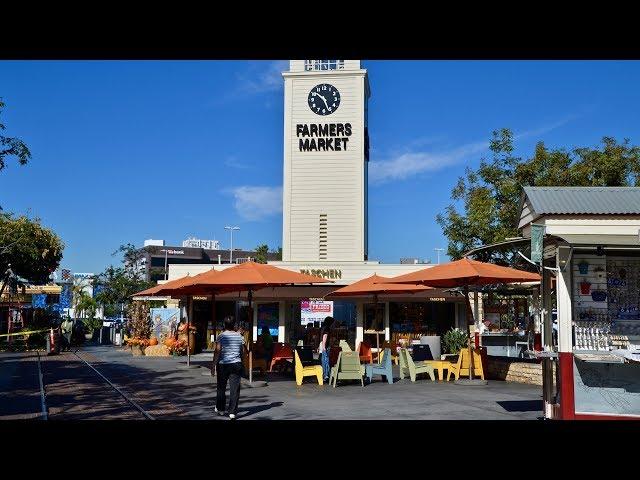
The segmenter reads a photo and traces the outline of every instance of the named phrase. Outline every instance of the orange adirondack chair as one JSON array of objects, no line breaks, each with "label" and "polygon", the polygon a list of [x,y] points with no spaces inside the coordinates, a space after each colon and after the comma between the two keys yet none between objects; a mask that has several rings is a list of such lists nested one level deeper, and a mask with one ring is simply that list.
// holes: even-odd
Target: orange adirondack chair
[{"label": "orange adirondack chair", "polygon": [[366,362],[372,364],[373,362],[373,353],[371,349],[371,345],[366,341],[362,341],[359,346],[359,356],[361,362]]}]

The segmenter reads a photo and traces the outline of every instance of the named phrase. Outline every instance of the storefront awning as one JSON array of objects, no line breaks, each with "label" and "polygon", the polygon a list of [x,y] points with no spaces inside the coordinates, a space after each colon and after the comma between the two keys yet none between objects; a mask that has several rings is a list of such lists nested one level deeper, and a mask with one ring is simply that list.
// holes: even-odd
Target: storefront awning
[{"label": "storefront awning", "polygon": [[593,247],[602,246],[618,246],[623,247],[634,246],[640,249],[640,235],[606,235],[600,234],[596,235],[574,234],[555,234],[554,237],[561,239],[574,246],[589,246]]}]

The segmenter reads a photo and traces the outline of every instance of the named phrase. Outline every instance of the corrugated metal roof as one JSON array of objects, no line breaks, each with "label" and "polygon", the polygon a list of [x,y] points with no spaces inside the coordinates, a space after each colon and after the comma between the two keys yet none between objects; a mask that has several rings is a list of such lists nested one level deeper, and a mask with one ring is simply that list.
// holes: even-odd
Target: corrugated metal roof
[{"label": "corrugated metal roof", "polygon": [[633,214],[640,215],[640,187],[524,187],[524,192],[536,216],[547,214]]}]

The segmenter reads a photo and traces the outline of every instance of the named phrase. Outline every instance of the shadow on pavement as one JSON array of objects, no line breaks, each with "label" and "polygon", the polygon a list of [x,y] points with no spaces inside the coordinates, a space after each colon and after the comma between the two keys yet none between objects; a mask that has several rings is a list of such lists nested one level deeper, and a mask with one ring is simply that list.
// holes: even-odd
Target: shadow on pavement
[{"label": "shadow on pavement", "polygon": [[[272,409],[273,408],[282,406],[285,402],[279,401],[275,402],[272,402],[268,404],[264,404],[255,406],[238,406],[238,419],[243,418]],[[253,400],[255,397],[250,399]]]},{"label": "shadow on pavement", "polygon": [[544,408],[542,400],[520,400],[516,401],[498,401],[497,403],[508,412],[518,412],[543,411]]}]

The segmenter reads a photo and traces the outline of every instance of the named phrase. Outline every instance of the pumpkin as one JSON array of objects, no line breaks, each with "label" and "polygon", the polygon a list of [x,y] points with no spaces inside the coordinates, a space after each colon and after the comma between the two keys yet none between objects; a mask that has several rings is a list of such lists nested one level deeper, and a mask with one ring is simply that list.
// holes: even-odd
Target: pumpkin
[{"label": "pumpkin", "polygon": [[149,341],[149,345],[151,346],[155,346],[158,345],[158,339],[155,337],[151,337]]},{"label": "pumpkin", "polygon": [[170,337],[165,340],[164,345],[170,348],[172,347],[176,340]]}]

